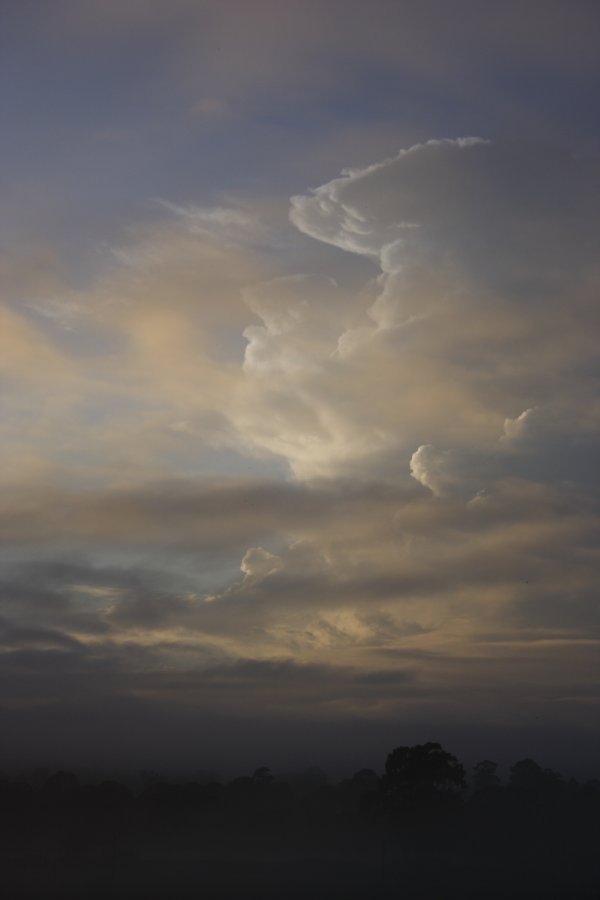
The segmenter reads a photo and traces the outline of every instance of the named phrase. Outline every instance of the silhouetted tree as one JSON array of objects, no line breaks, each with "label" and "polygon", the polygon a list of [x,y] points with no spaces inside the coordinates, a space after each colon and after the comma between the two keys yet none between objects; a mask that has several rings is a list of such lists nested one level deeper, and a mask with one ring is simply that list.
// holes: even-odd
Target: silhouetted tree
[{"label": "silhouetted tree", "polygon": [[531,758],[526,758],[517,762],[511,767],[509,784],[513,789],[539,799],[544,798],[549,801],[558,798],[566,789],[566,785],[560,773],[548,768],[543,768]]},{"label": "silhouetted tree", "polygon": [[55,797],[72,795],[77,788],[79,783],[76,775],[71,772],[59,771],[49,777],[43,786],[44,793],[48,796]]},{"label": "silhouetted tree", "polygon": [[536,789],[541,783],[543,776],[543,770],[532,758],[525,758],[517,762],[510,768],[509,783],[511,787],[526,789]]},{"label": "silhouetted tree", "polygon": [[363,769],[358,771],[349,779],[344,780],[338,785],[344,808],[348,814],[355,816],[359,814],[364,817],[368,817],[379,809],[379,797],[380,779],[372,769]]},{"label": "silhouetted tree", "polygon": [[376,773],[371,769],[362,769],[353,774],[350,780],[350,783],[355,790],[361,794],[372,791],[376,791],[380,785],[380,780]]},{"label": "silhouetted tree", "polygon": [[268,767],[262,766],[255,770],[252,777],[254,782],[259,785],[265,785],[270,784],[274,781],[274,777]]},{"label": "silhouetted tree", "polygon": [[443,750],[439,743],[430,742],[412,747],[398,747],[388,755],[385,765],[385,773],[382,779],[382,790],[388,810],[395,813],[425,811],[452,805],[466,785],[464,768],[453,755]]},{"label": "silhouetted tree", "polygon": [[500,786],[500,780],[497,775],[498,763],[486,759],[476,764],[473,769],[473,775],[472,779],[474,791],[479,791]]},{"label": "silhouetted tree", "polygon": [[326,774],[319,766],[310,766],[295,775],[294,782],[298,787],[305,789],[312,789],[327,784],[328,779]]}]

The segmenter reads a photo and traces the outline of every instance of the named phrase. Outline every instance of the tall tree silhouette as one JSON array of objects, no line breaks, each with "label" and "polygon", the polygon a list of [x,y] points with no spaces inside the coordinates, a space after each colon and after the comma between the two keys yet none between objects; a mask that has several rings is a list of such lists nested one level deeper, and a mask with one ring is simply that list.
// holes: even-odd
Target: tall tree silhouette
[{"label": "tall tree silhouette", "polygon": [[453,755],[445,751],[439,743],[429,742],[421,745],[397,747],[388,755],[385,765],[385,773],[382,779],[382,789],[387,809],[395,813],[415,813],[420,811],[437,810],[453,804],[466,785],[464,768]]}]

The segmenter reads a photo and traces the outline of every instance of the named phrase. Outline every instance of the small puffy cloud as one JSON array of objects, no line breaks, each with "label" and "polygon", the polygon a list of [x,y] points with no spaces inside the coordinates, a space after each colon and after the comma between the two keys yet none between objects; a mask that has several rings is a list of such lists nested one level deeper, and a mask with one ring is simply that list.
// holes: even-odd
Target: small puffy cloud
[{"label": "small puffy cloud", "polygon": [[530,426],[532,418],[535,413],[534,408],[528,408],[514,419],[506,418],[504,423],[503,434],[500,439],[507,443],[513,443],[523,438]]},{"label": "small puffy cloud", "polygon": [[444,488],[450,480],[448,468],[451,463],[450,451],[440,450],[430,444],[419,447],[412,455],[410,461],[410,472],[413,478],[424,486],[430,489],[435,496],[444,492]]},{"label": "small puffy cloud", "polygon": [[244,576],[244,581],[254,581],[261,580],[276,572],[281,568],[282,564],[280,557],[267,551],[261,547],[255,547],[249,549],[245,554],[240,564],[240,568]]}]

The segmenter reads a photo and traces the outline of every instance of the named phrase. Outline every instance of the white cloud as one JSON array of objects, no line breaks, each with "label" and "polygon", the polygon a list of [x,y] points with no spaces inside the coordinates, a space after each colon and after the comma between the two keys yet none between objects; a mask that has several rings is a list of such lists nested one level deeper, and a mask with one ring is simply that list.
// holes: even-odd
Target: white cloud
[{"label": "white cloud", "polygon": [[246,552],[240,564],[240,569],[244,575],[244,582],[250,582],[254,583],[260,581],[279,570],[280,570],[283,564],[281,559],[278,555],[273,554],[261,547],[252,547]]},{"label": "white cloud", "polygon": [[250,373],[268,375],[277,373],[280,377],[288,374],[293,377],[303,372],[314,373],[322,371],[322,363],[330,356],[335,334],[331,334],[332,321],[328,322],[327,304],[329,297],[336,293],[337,287],[333,280],[301,275],[278,278],[244,291],[244,299],[251,311],[262,320],[262,325],[248,326],[243,333],[248,342],[244,360],[244,369]]},{"label": "white cloud", "polygon": [[436,496],[443,495],[456,486],[463,480],[464,474],[460,469],[460,461],[455,451],[449,450],[441,450],[430,444],[419,447],[412,455],[410,461],[410,473],[414,479],[430,490]]},{"label": "white cloud", "polygon": [[530,426],[532,418],[535,413],[535,408],[527,408],[520,415],[515,418],[506,418],[504,422],[503,433],[500,440],[510,444],[518,441],[523,438],[526,434]]}]

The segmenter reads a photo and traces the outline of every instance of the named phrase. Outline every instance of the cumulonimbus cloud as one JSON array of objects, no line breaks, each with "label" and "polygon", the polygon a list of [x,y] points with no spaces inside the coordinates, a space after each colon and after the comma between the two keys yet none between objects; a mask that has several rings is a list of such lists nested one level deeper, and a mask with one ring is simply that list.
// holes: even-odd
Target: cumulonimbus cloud
[{"label": "cumulonimbus cloud", "polygon": [[[285,694],[286,704],[302,706],[316,695],[308,683],[325,663],[340,709],[390,715],[408,709],[395,687],[406,684],[406,704],[425,697],[438,709],[447,708],[449,684],[458,710],[465,695],[485,716],[489,693],[507,703],[516,669],[524,677],[535,668],[537,700],[545,704],[564,683],[576,695],[597,638],[595,549],[598,527],[597,457],[600,417],[594,392],[597,348],[597,214],[593,204],[593,162],[469,139],[429,142],[367,168],[350,171],[293,201],[293,222],[306,235],[372,261],[372,271],[351,269],[343,277],[272,272],[255,251],[245,218],[189,208],[139,235],[111,273],[80,304],[82,334],[93,349],[88,358],[66,351],[45,322],[11,311],[14,393],[11,402],[13,458],[24,459],[27,445],[46,455],[48,468],[3,490],[0,516],[7,575],[0,587],[8,677],[15,686],[25,664],[33,671],[30,696],[46,702],[48,669],[64,666],[58,685],[79,677],[118,696],[128,687],[144,696],[176,698],[183,707],[210,706],[212,684],[230,711],[279,699],[266,681],[288,671],[307,688]],[[68,385],[74,391],[55,416],[24,417],[33,394]],[[71,455],[57,476],[51,464],[71,439]],[[240,700],[238,674],[261,673]],[[258,478],[243,467],[256,459],[266,467]],[[475,681],[483,687],[476,697],[466,689]]]}]

